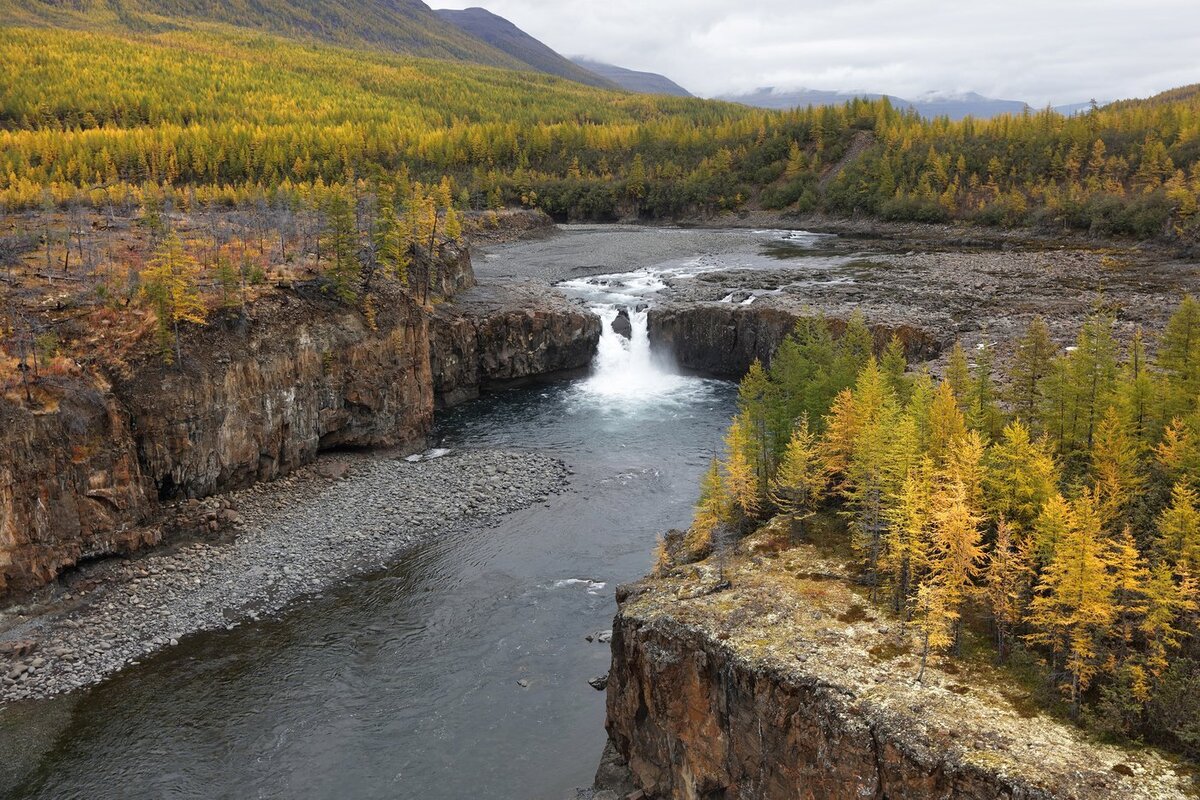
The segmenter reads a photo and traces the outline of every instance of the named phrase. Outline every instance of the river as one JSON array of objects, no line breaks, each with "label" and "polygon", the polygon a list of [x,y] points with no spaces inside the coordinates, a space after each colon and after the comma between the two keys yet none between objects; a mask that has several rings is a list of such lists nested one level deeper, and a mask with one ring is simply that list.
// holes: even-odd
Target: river
[{"label": "river", "polygon": [[[736,396],[732,384],[676,374],[650,351],[642,306],[660,285],[645,263],[624,263],[630,273],[569,281],[563,288],[592,302],[606,326],[590,377],[498,393],[447,413],[438,422],[442,447],[535,449],[562,459],[574,470],[569,491],[484,529],[464,528],[414,549],[395,567],[356,579],[299,603],[276,618],[191,638],[85,691],[11,711],[0,719],[0,737],[22,762],[9,768],[20,780],[7,791],[12,798],[459,798],[474,797],[561,800],[590,782],[604,743],[604,696],[586,682],[608,669],[609,648],[584,637],[611,627],[614,587],[649,570],[658,533],[688,524],[701,473],[720,445]],[[661,269],[702,271],[720,260],[709,245],[680,254],[664,241]],[[530,258],[560,259],[561,239],[527,247]],[[620,308],[628,308],[632,339],[618,338],[611,327]],[[759,241],[737,232],[738,248]],[[714,233],[680,238],[702,243]],[[598,234],[582,230],[583,243]]]}]

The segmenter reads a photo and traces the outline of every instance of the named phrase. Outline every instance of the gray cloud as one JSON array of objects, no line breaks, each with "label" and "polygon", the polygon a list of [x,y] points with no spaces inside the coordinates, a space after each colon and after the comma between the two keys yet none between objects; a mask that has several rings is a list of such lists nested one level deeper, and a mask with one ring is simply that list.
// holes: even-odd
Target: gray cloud
[{"label": "gray cloud", "polygon": [[745,0],[739,4],[723,0],[434,0],[434,5],[457,8],[481,5],[508,19],[563,54],[585,55],[627,67],[660,72],[705,96],[768,85],[836,90],[856,89],[910,96],[929,90],[979,92],[992,97],[1024,100],[1036,105],[1148,95],[1167,88],[1200,81],[1200,5],[1194,0],[958,0]]}]

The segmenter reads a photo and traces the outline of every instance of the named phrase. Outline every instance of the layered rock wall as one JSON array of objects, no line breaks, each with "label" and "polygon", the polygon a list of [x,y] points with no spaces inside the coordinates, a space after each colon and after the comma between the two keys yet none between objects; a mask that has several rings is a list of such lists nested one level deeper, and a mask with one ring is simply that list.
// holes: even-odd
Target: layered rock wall
[{"label": "layered rock wall", "polygon": [[611,640],[612,664],[607,687],[607,729],[615,752],[598,774],[598,789],[612,783],[612,764],[627,764],[633,784],[649,798],[699,800],[989,799],[1051,800],[1159,800],[1192,796],[1192,777],[1156,751],[1101,745],[1067,722],[1029,710],[1026,688],[988,661],[931,657],[921,677],[920,637],[909,626],[867,603],[841,555],[804,542],[805,534],[786,518],[778,518],[719,558],[668,568],[666,574],[617,588],[620,605]]},{"label": "layered rock wall", "polygon": [[[672,353],[681,367],[719,377],[740,378],[756,359],[768,365],[775,350],[805,315],[803,311],[762,302],[744,306],[727,303],[692,303],[668,305],[650,310],[648,321],[650,337],[656,347]],[[909,326],[880,326],[873,327],[878,349],[884,347],[894,334],[904,343],[910,361],[923,361],[936,355],[941,349],[941,342],[928,332]],[[846,325],[844,320],[830,319],[835,335]]]},{"label": "layered rock wall", "polygon": [[518,282],[477,287],[461,295],[453,302],[439,306],[431,321],[431,362],[435,395],[440,406],[452,406],[478,396],[481,390],[586,367],[594,355],[601,330],[600,319],[578,303],[570,301],[553,291],[535,284]]},{"label": "layered rock wall", "polygon": [[285,474],[331,448],[421,447],[432,427],[435,397],[449,405],[478,395],[480,389],[588,365],[601,328],[595,315],[541,286],[475,287],[468,252],[453,253],[441,270],[442,289],[459,298],[439,303],[431,314],[401,292],[377,287],[374,319],[311,286],[281,289],[253,303],[245,312],[221,312],[206,325],[185,330],[182,364],[168,365],[153,351],[98,371],[90,382],[78,380],[43,381],[49,400],[32,410],[12,399],[0,398],[0,595],[35,588],[85,558],[121,553],[161,541],[159,522],[165,502],[228,491]]},{"label": "layered rock wall", "polygon": [[432,424],[433,404],[427,321],[419,308],[399,292],[381,307],[372,329],[360,311],[334,302],[319,292],[285,291],[255,303],[244,318],[232,312],[188,333],[181,366],[169,366],[150,355],[88,385],[76,381],[48,387],[53,401],[33,411],[10,401],[0,401],[0,592],[34,588],[81,559],[127,551],[159,541],[154,522],[163,501],[184,497],[201,497],[271,479],[312,460],[319,451],[335,447],[414,446],[422,443]]}]

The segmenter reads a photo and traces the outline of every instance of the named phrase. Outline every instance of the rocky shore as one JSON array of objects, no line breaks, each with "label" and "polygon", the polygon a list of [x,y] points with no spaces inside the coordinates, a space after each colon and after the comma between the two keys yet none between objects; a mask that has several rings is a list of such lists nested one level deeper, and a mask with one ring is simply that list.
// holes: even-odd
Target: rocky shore
[{"label": "rocky shore", "polygon": [[48,697],[88,685],[194,632],[234,626],[276,611],[303,595],[317,593],[341,579],[385,566],[405,550],[425,540],[470,527],[490,525],[502,515],[563,492],[571,471],[561,462],[538,454],[495,451],[431,452],[422,457],[343,455],[323,460],[279,480],[223,496],[181,504],[178,513],[207,519],[211,535],[136,559],[105,562],[0,614],[0,704]]}]

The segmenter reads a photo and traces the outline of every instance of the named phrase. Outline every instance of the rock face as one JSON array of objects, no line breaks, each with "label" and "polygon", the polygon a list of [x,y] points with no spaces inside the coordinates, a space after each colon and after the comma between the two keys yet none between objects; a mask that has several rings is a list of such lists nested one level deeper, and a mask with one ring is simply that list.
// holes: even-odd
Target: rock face
[{"label": "rock face", "polygon": [[186,350],[202,355],[178,370],[153,359],[135,370],[132,379],[115,383],[114,390],[130,409],[142,466],[155,481],[160,498],[200,497],[274,478],[312,460],[319,451],[339,447],[411,446],[422,442],[432,423],[432,396],[428,357],[428,331],[423,312],[399,291],[380,302],[373,330],[359,311],[336,302],[316,290],[301,294],[283,293],[258,302],[244,323],[234,317],[201,330]]},{"label": "rock face", "polygon": [[431,344],[430,357],[435,395],[440,406],[452,406],[478,396],[480,390],[588,366],[594,354],[601,330],[600,320],[580,304],[568,300],[552,290],[533,283],[514,282],[477,287],[438,307],[431,321]]},{"label": "rock face", "polygon": [[[648,320],[650,338],[656,347],[672,352],[681,367],[720,377],[741,378],[756,358],[768,365],[772,354],[804,315],[799,311],[762,302],[746,306],[727,303],[679,303],[651,309]],[[874,326],[877,346],[881,348],[896,334],[904,343],[910,361],[924,360],[938,354],[942,344],[930,333],[908,326]],[[835,334],[846,324],[844,320],[830,319]]]},{"label": "rock face", "polygon": [[621,607],[614,624],[607,702],[609,740],[630,769],[634,783],[650,798],[737,798],[741,800],[877,798],[988,798],[1121,800],[1188,797],[1191,779],[1156,753],[1095,744],[1069,725],[1013,705],[1025,692],[994,667],[972,663],[969,680],[957,669],[932,663],[922,683],[916,683],[918,652],[914,635],[882,612],[865,607],[841,567],[817,556],[809,545],[790,546],[784,529],[782,551],[774,532],[754,536],[720,568],[707,562],[618,589]]},{"label": "rock face", "polygon": [[8,589],[27,589],[53,579],[61,567],[95,555],[132,549],[156,541],[157,532],[136,527],[157,504],[153,480],[143,472],[130,431],[129,417],[113,396],[94,390],[64,394],[53,411],[35,414],[0,397],[0,597]]},{"label": "rock face", "polygon": [[227,311],[184,333],[182,364],[168,367],[157,353],[148,352],[84,381],[47,385],[55,401],[35,412],[0,397],[0,595],[35,588],[85,558],[126,552],[161,541],[160,517],[164,502],[221,493],[284,475],[331,448],[420,447],[432,426],[435,400],[449,406],[478,395],[480,389],[588,365],[601,332],[599,318],[550,289],[525,282],[477,288],[468,251],[449,250],[435,271],[439,294],[455,299],[437,304],[432,315],[393,287],[377,286],[373,323],[358,309],[337,302],[314,286],[283,288],[251,304],[245,316]]},{"label": "rock face", "polygon": [[111,386],[62,385],[56,406],[36,413],[0,400],[0,591],[29,589],[46,582],[82,558],[125,552],[159,540],[154,523],[161,501],[207,495],[274,478],[312,460],[319,451],[336,447],[415,446],[422,443],[432,423],[433,404],[427,321],[419,308],[399,292],[381,302],[373,330],[359,311],[334,302],[318,291],[288,290],[254,303],[244,321],[234,312],[190,332],[184,345],[185,359],[177,369],[149,354],[111,378]]}]

